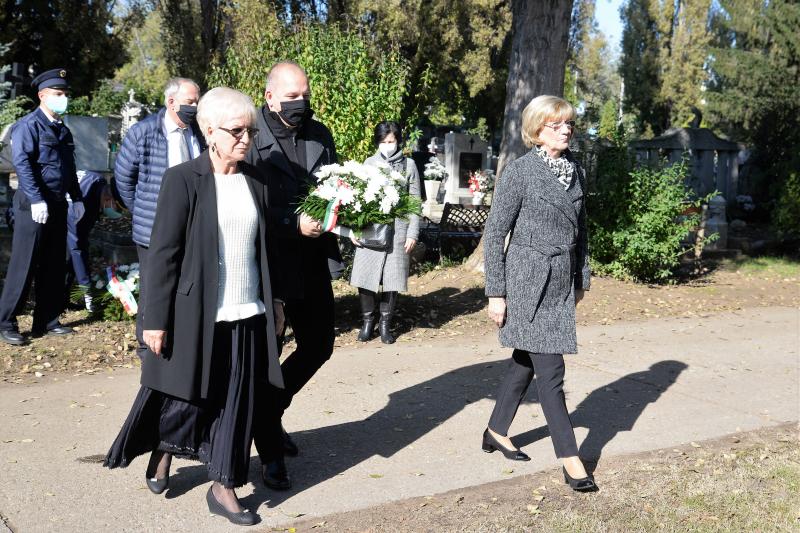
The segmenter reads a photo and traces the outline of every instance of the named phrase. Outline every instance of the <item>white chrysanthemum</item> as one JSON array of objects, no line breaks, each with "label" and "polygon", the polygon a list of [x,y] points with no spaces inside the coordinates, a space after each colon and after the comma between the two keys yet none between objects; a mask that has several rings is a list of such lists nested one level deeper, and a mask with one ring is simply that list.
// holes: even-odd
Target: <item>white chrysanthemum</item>
[{"label": "white chrysanthemum", "polygon": [[319,169],[315,174],[319,182],[327,178],[333,174],[340,165],[334,164],[329,165],[322,165]]},{"label": "white chrysanthemum", "polygon": [[362,203],[358,201],[356,201],[353,205],[352,207],[354,212],[359,213],[362,211]]},{"label": "white chrysanthemum", "polygon": [[353,202],[355,195],[354,190],[348,187],[341,187],[338,191],[337,196],[340,201],[342,205],[347,205]]},{"label": "white chrysanthemum", "polygon": [[397,190],[394,185],[387,185],[383,187],[384,197],[390,200],[393,206],[396,205],[400,198]]},{"label": "white chrysanthemum", "polygon": [[383,214],[388,214],[390,213],[393,206],[392,202],[391,201],[388,197],[386,197],[381,200],[380,205],[380,209]]}]

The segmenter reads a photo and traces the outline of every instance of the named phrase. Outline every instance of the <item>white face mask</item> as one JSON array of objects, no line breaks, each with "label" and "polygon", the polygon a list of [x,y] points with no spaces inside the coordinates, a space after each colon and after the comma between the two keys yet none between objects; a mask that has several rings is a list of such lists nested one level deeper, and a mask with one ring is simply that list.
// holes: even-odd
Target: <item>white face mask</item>
[{"label": "white face mask", "polygon": [[379,150],[382,155],[387,158],[396,152],[397,148],[397,142],[392,142],[390,143],[380,143],[378,147]]}]

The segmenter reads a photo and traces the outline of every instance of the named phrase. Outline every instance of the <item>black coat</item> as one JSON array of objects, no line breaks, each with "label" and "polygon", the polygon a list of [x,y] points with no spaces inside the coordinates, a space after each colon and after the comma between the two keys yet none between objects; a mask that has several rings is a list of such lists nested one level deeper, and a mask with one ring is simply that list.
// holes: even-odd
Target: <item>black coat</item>
[{"label": "black coat", "polygon": [[[218,223],[215,182],[208,151],[197,158],[168,169],[164,175],[156,210],[148,257],[147,295],[144,330],[167,330],[166,346],[160,358],[148,350],[143,360],[141,383],[145,386],[190,401],[208,398],[210,393],[213,337],[217,309],[218,289]],[[268,375],[263,377],[276,386],[283,387],[272,307],[273,296],[270,279],[265,211],[267,193],[265,181],[254,167],[240,162],[239,170],[246,176],[259,216],[259,227],[256,256],[260,267],[262,300],[266,307]]]},{"label": "black coat", "polygon": [[280,282],[284,293],[290,298],[304,298],[304,277],[309,275],[328,276],[328,259],[341,262],[341,257],[335,235],[326,233],[316,239],[302,236],[299,230],[299,216],[295,212],[299,202],[316,182],[312,175],[322,166],[338,162],[333,138],[326,126],[314,120],[308,120],[301,135],[305,139],[306,167],[310,176],[296,176],[289,161],[269,127],[264,115],[265,109],[260,108],[256,126],[259,130],[247,158],[266,178],[269,195],[267,218],[275,237],[279,252],[276,256]]}]

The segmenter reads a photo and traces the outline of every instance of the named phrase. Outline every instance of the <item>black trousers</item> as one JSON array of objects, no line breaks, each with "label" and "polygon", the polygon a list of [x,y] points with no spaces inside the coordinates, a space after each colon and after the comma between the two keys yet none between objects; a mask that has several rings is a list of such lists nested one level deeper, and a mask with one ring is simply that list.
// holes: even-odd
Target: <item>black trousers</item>
[{"label": "black trousers", "polygon": [[35,287],[35,302],[32,331],[41,332],[59,326],[59,316],[63,311],[66,298],[66,289],[64,283],[66,272],[67,201],[48,202],[48,221],[43,225],[32,220],[29,200],[21,190],[14,195],[13,202],[15,217],[11,256],[0,301],[0,330],[17,330],[18,326],[16,317],[23,312],[32,282]]},{"label": "black trousers", "polygon": [[281,425],[281,417],[291,403],[293,396],[298,393],[328,359],[332,355],[335,337],[334,320],[334,298],[329,275],[326,264],[325,269],[305,276],[304,299],[287,299],[285,305],[285,314],[292,327],[297,345],[295,351],[287,357],[281,365],[285,388],[280,390],[270,384],[264,394],[265,402],[255,428],[255,445],[263,463],[283,455]]},{"label": "black trousers", "polygon": [[148,256],[149,248],[136,244],[139,263],[139,299],[137,303],[138,309],[136,319],[136,336],[138,343],[137,353],[141,360],[147,349],[143,339],[143,323],[145,311],[145,281],[147,277]]},{"label": "black trousers", "polygon": [[578,450],[572,424],[566,407],[563,386],[565,368],[563,354],[551,354],[531,353],[523,350],[515,349],[508,370],[500,387],[496,403],[489,422],[489,428],[501,435],[506,435],[529,386],[535,374],[539,401],[549,429],[557,458],[577,456]]}]

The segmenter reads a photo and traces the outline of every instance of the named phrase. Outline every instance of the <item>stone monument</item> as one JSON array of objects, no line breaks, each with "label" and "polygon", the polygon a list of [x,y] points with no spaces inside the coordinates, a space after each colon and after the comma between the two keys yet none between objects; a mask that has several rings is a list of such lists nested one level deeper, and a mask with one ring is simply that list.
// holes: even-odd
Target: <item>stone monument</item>
[{"label": "stone monument", "polygon": [[450,132],[445,137],[445,166],[449,175],[445,184],[445,191],[444,202],[456,204],[469,204],[472,200],[472,195],[469,190],[469,173],[487,168],[488,144],[475,135]]}]

